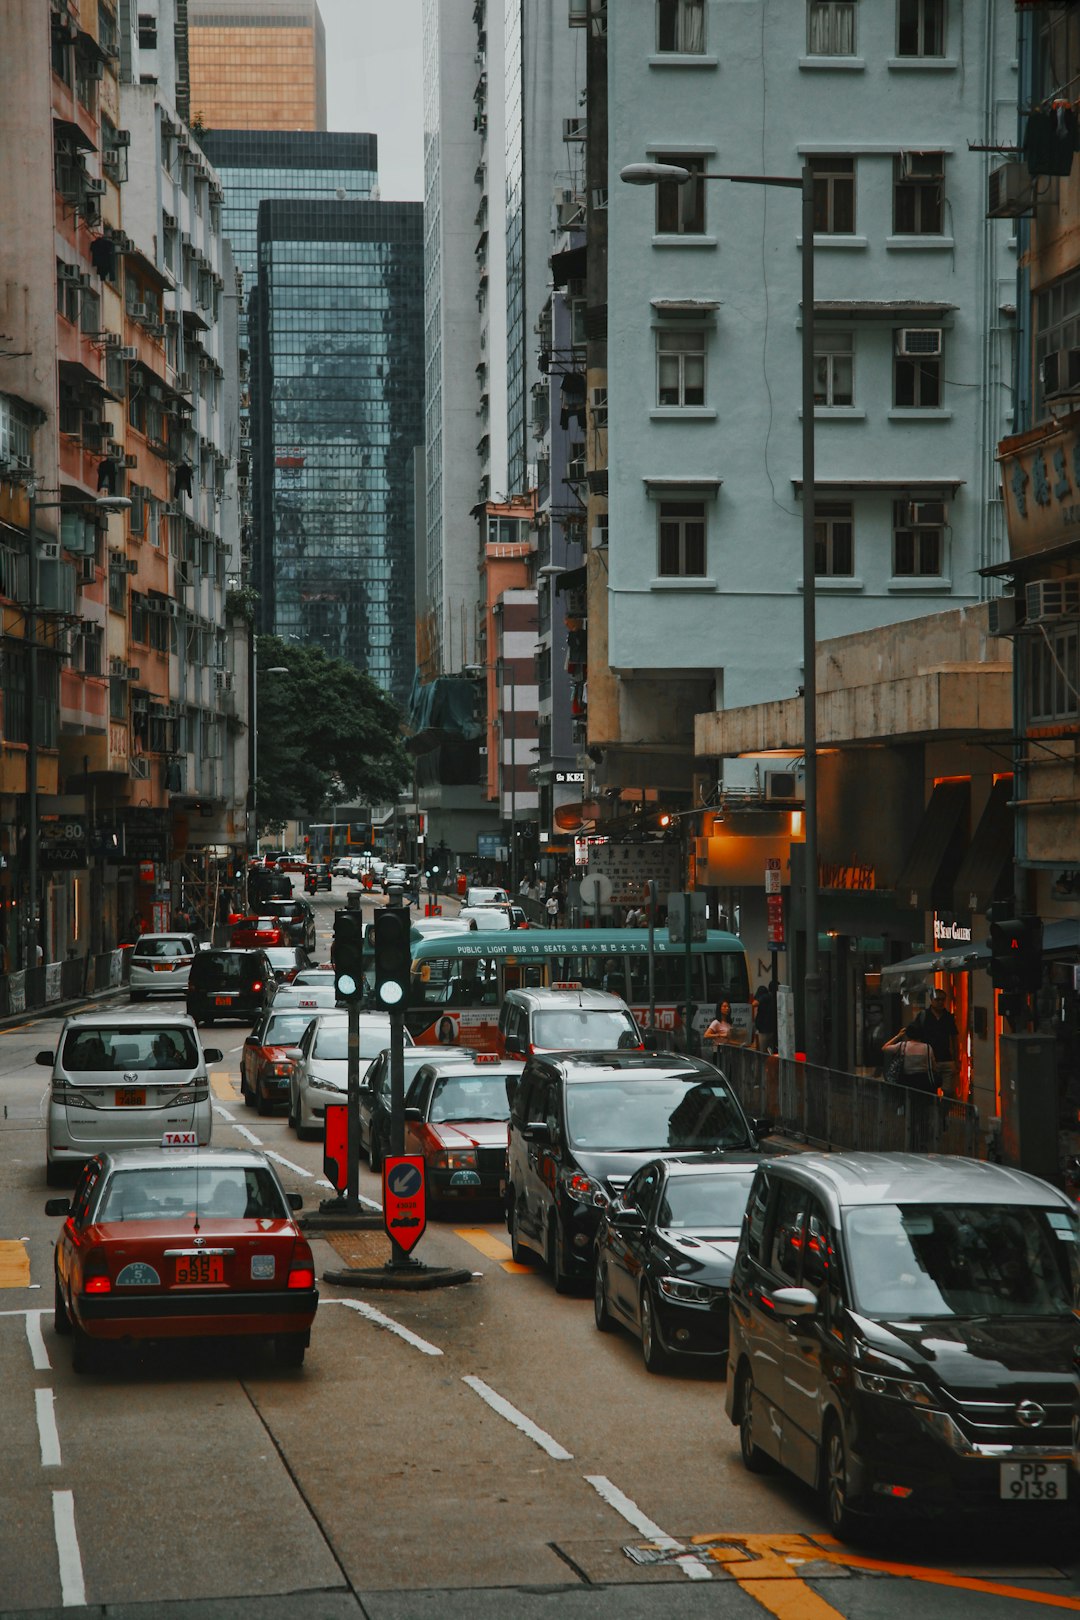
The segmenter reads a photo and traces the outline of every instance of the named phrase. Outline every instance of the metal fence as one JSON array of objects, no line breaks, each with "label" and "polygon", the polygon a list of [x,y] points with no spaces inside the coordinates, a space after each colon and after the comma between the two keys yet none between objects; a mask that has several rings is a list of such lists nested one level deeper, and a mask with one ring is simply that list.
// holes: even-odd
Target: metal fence
[{"label": "metal fence", "polygon": [[745,1048],[720,1048],[716,1059],[749,1116],[771,1118],[776,1131],[817,1147],[858,1151],[909,1151],[979,1157],[979,1114],[974,1106],[868,1076],[858,1076]]},{"label": "metal fence", "polygon": [[72,958],[0,976],[0,1018],[79,999],[98,991],[119,987],[127,977],[129,952],[122,949],[98,954]]}]

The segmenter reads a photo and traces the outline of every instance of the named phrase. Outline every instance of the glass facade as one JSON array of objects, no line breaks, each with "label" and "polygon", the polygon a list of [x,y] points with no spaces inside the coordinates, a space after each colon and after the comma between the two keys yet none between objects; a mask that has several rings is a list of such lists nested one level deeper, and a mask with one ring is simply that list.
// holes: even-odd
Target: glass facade
[{"label": "glass facade", "polygon": [[205,128],[260,129],[322,131],[327,127],[324,29],[316,0],[187,0],[191,113]]},{"label": "glass facade", "polygon": [[505,20],[506,237],[507,366],[508,492],[521,492],[526,488],[527,430],[525,402],[526,380],[526,342],[523,117],[523,41],[522,0],[506,0]]},{"label": "glass facade", "polygon": [[423,207],[421,203],[264,201],[258,213],[259,282],[248,311],[252,346],[252,421],[255,462],[256,575],[261,629],[318,645],[364,670],[400,700],[407,696],[414,670],[414,448],[423,442]]}]

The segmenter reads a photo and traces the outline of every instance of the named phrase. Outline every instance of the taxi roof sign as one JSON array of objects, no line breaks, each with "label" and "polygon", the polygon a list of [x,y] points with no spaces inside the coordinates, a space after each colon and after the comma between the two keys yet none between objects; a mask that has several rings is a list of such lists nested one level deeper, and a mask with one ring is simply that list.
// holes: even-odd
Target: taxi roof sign
[{"label": "taxi roof sign", "polygon": [[162,1149],[175,1148],[190,1148],[198,1146],[197,1132],[193,1130],[186,1131],[167,1131],[163,1133],[161,1144]]},{"label": "taxi roof sign", "polygon": [[584,987],[582,981],[558,981],[551,984],[550,988],[554,990],[580,990]]},{"label": "taxi roof sign", "polygon": [[501,1061],[499,1053],[490,1052],[475,1052],[473,1061],[477,1064],[496,1064]]}]

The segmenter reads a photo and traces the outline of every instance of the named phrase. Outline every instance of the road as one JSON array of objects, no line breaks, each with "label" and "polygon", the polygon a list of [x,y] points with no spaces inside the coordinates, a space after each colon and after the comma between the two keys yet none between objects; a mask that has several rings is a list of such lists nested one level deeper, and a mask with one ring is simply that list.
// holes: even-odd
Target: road
[{"label": "road", "polygon": [[[631,1338],[596,1333],[588,1299],[557,1297],[542,1270],[512,1265],[503,1225],[481,1213],[430,1225],[418,1252],[426,1262],[469,1266],[473,1283],[431,1294],[366,1293],[325,1283],[305,1369],[285,1374],[258,1348],[132,1353],[81,1379],[71,1373],[69,1349],[51,1330],[52,1247],[58,1224],[44,1215],[43,1069],[32,1066],[36,1050],[55,1044],[58,1019],[36,1019],[0,1032],[0,1351],[5,1475],[0,1523],[0,1616],[87,1613],[151,1620],[170,1602],[177,1620],[335,1620],[367,1615],[373,1620],[579,1620],[685,1620],[777,1616],[782,1620],[893,1620],[919,1609],[938,1620],[1080,1613],[1080,1547],[1055,1530],[1002,1538],[998,1528],[897,1531],[885,1544],[850,1550],[829,1539],[815,1497],[792,1481],[746,1475],[723,1406],[723,1382],[700,1374],[650,1377]],[[206,1039],[226,1052],[213,1074],[216,1143],[256,1141],[276,1158],[286,1188],[320,1199],[321,1146],[296,1141],[283,1118],[261,1118],[242,1107],[237,1084],[243,1026],[216,1026]],[[334,896],[319,895],[320,960],[328,954],[332,910],[347,886],[336,882]],[[319,1273],[342,1262],[324,1240],[314,1240]],[[361,1194],[377,1202],[380,1185],[363,1167]]]}]

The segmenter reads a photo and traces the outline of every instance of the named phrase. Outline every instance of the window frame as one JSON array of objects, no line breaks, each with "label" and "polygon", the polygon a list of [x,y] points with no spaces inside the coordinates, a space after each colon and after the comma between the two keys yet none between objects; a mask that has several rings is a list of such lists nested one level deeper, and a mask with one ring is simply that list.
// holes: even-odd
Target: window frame
[{"label": "window frame", "polygon": [[[896,328],[893,337],[893,370],[892,403],[895,410],[942,410],[942,372],[944,335],[938,355],[905,356],[898,353],[898,334],[904,328]],[[901,378],[910,371],[910,398],[901,399]]]},{"label": "window frame", "polygon": [[[816,329],[814,355],[814,409],[851,409],[855,404],[854,386],[855,332],[851,330],[825,332]],[[848,359],[847,398],[837,398],[836,359]],[[823,386],[819,396],[819,366],[824,363],[822,378]],[[846,340],[847,348],[839,347]]]},{"label": "window frame", "polygon": [[[892,235],[897,236],[927,236],[942,237],[945,233],[945,153],[937,151],[897,153],[893,162],[892,209]],[[913,161],[928,164],[924,171],[904,175],[904,164]],[[902,223],[902,212],[910,202],[912,223]],[[927,214],[936,219],[936,223],[927,223]],[[928,167],[933,161],[938,165],[935,170]]]},{"label": "window frame", "polygon": [[[806,23],[806,53],[808,57],[829,57],[850,58],[857,56],[858,38],[858,9],[857,0],[807,0]],[[828,50],[815,50],[813,41],[815,13],[826,13],[829,19],[829,28],[834,34],[841,16],[850,18],[852,38],[850,51],[833,48]]]},{"label": "window frame", "polygon": [[[656,404],[658,408],[682,409],[703,408],[707,406],[708,354],[709,334],[707,328],[672,324],[656,327]],[[687,358],[700,358],[701,368],[700,390],[700,398],[694,399],[688,398],[687,373]],[[665,399],[662,373],[664,360],[677,362],[677,399]],[[690,348],[680,346],[678,340],[699,339],[700,347]]]},{"label": "window frame", "polygon": [[[1075,722],[1080,716],[1080,698],[1076,694],[1080,689],[1080,619],[1064,619],[1044,625],[1039,624],[1032,627],[1024,661],[1024,721],[1025,725]],[[1047,703],[1044,695],[1050,695]]]},{"label": "window frame", "polygon": [[[814,236],[853,235],[857,228],[857,168],[855,156],[846,154],[822,154],[808,158],[813,175],[815,217]],[[850,221],[842,226],[836,224],[838,188],[850,184]],[[825,223],[819,223],[819,195],[824,204]]]},{"label": "window frame", "polygon": [[[909,60],[939,60],[946,55],[948,31],[948,0],[897,0],[895,46],[897,56]],[[906,7],[914,9],[913,25],[918,37],[916,50],[903,50],[902,45],[904,23],[903,14]],[[940,49],[926,50],[927,19],[930,12],[937,15],[931,19],[929,26],[940,30]]]},{"label": "window frame", "polygon": [[[854,504],[850,501],[816,501],[814,515],[815,579],[852,579],[855,575],[854,552],[855,537]],[[846,538],[849,567],[840,569],[835,565],[834,552],[838,543],[843,543],[834,526],[846,524],[849,532]],[[819,545],[824,545],[824,567],[818,567]],[[825,530],[819,539],[819,527]]]},{"label": "window frame", "polygon": [[[892,578],[899,580],[938,579],[945,577],[945,546],[947,523],[947,510],[940,523],[924,523],[911,520],[908,515],[911,507],[918,504],[905,498],[893,501],[892,546]],[[910,537],[913,566],[902,568],[899,564],[898,548],[902,537]],[[922,547],[932,543],[935,549],[937,566],[933,568],[919,566]],[[945,502],[928,504],[940,504],[944,508]]]},{"label": "window frame", "polygon": [[[706,0],[655,0],[655,50],[657,55],[702,55],[706,53],[708,28]],[[677,42],[683,32],[687,18],[696,13],[700,19],[700,44],[689,45]],[[664,11],[670,11],[675,43],[668,45],[664,44]]]},{"label": "window frame", "polygon": [[[706,156],[702,153],[665,152],[653,154],[653,162],[677,166],[690,171],[690,179],[683,185],[673,181],[661,182],[656,186],[654,230],[658,237],[701,237],[707,234],[706,183],[702,177],[706,168]],[[674,203],[675,223],[670,223]]]},{"label": "window frame", "polygon": [[[708,577],[708,505],[707,501],[666,497],[657,502],[657,552],[656,556],[657,578],[698,580]],[[700,526],[700,569],[691,569],[688,565],[687,549],[690,538],[687,531],[690,526]],[[673,569],[665,569],[665,525],[674,526],[679,566]],[[689,543],[697,544],[696,538]]]}]

